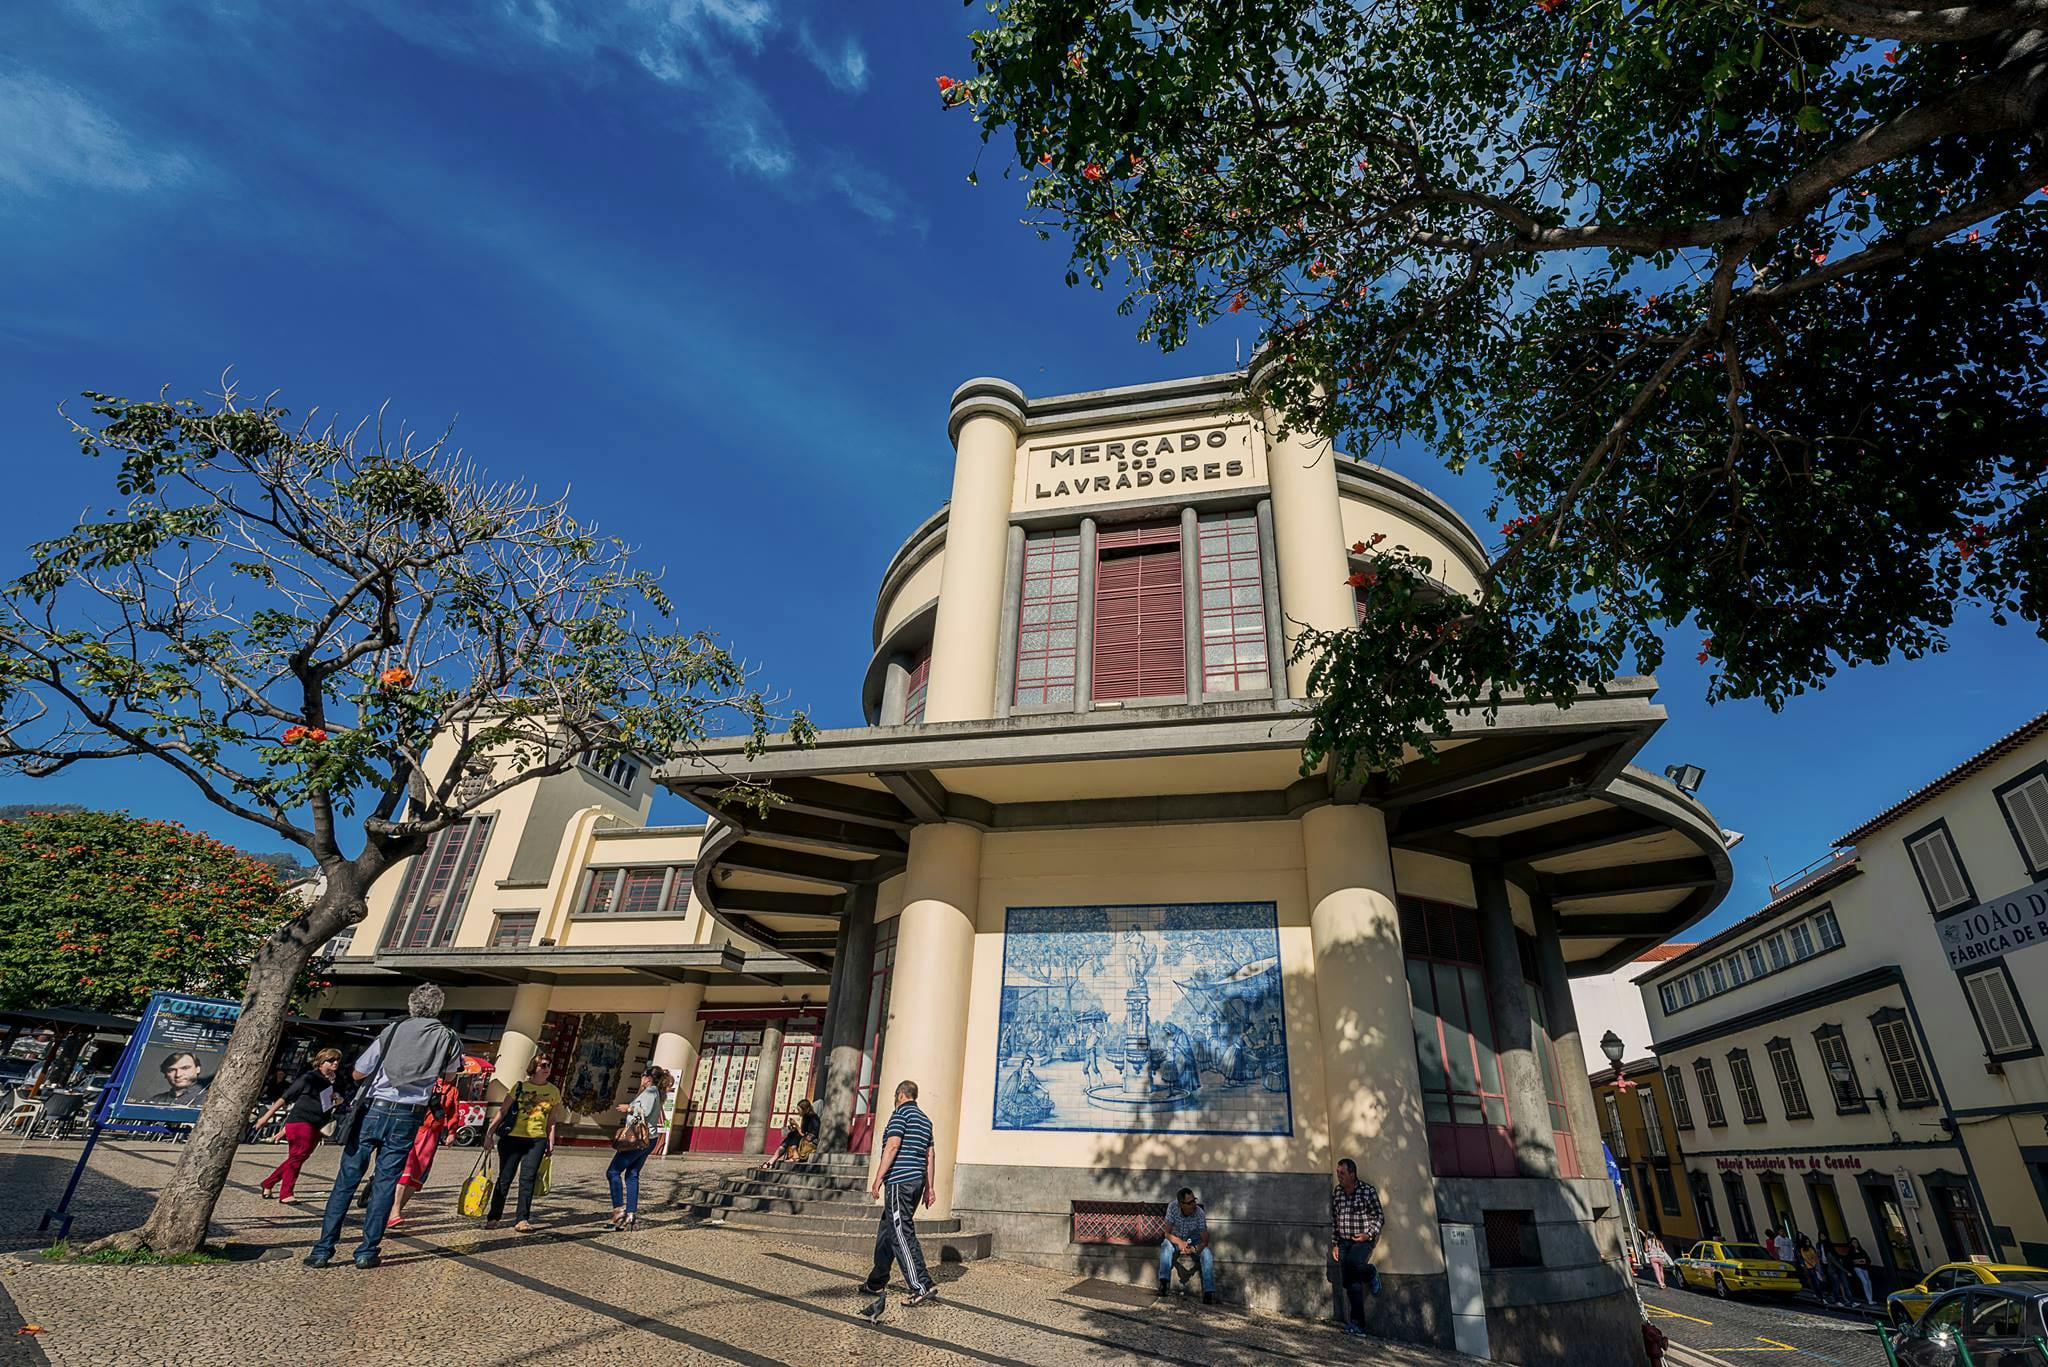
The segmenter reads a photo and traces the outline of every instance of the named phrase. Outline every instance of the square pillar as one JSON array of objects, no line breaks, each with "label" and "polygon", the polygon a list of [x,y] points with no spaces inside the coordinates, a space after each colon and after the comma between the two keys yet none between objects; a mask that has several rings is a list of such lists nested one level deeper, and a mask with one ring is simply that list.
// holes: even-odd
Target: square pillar
[{"label": "square pillar", "polygon": [[1528,1177],[1557,1177],[1557,1162],[1547,1096],[1537,1055],[1534,1022],[1521,962],[1520,949],[1504,877],[1498,863],[1474,863],[1472,872],[1479,915],[1481,945],[1488,987],[1488,1002],[1507,1099],[1510,1137],[1520,1175]]},{"label": "square pillar", "polygon": [[1384,815],[1367,805],[1334,804],[1306,811],[1301,820],[1332,1165],[1348,1156],[1381,1194],[1387,1225],[1376,1263],[1389,1273],[1442,1277],[1444,1264],[1393,875]]}]

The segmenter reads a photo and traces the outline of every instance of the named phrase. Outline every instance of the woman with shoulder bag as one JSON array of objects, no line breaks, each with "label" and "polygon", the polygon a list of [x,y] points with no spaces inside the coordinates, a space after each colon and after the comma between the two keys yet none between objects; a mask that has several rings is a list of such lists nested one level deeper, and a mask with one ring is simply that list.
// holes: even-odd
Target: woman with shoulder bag
[{"label": "woman with shoulder bag", "polygon": [[535,1057],[530,1066],[530,1081],[518,1083],[502,1102],[485,1137],[487,1144],[495,1135],[500,1163],[500,1175],[491,1200],[485,1228],[493,1228],[499,1223],[516,1167],[519,1187],[516,1231],[532,1232],[531,1202],[542,1159],[552,1152],[555,1142],[556,1120],[563,1103],[560,1091],[550,1082],[551,1064],[545,1057]]},{"label": "woman with shoulder bag", "polygon": [[632,1102],[620,1104],[617,1108],[625,1116],[613,1140],[615,1151],[606,1174],[615,1211],[608,1227],[619,1230],[633,1229],[636,1221],[640,1171],[653,1149],[669,1078],[666,1069],[651,1064],[641,1071],[638,1093]]},{"label": "woman with shoulder bag", "polygon": [[290,1106],[284,1132],[289,1156],[260,1185],[266,1198],[276,1186],[278,1201],[293,1203],[295,1182],[305,1161],[320,1143],[320,1130],[338,1110],[342,1093],[335,1079],[343,1057],[338,1049],[326,1048],[313,1055],[311,1067],[261,1113],[254,1125],[259,1131],[281,1107]]}]

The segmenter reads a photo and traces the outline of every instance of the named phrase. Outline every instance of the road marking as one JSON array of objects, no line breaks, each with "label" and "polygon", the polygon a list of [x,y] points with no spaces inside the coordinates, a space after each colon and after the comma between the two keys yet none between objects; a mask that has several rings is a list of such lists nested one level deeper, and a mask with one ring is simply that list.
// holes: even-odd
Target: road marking
[{"label": "road marking", "polygon": [[1653,1314],[1668,1317],[1687,1320],[1691,1322],[1711,1327],[1712,1321],[1703,1319],[1672,1310],[1646,1302],[1646,1308]]}]

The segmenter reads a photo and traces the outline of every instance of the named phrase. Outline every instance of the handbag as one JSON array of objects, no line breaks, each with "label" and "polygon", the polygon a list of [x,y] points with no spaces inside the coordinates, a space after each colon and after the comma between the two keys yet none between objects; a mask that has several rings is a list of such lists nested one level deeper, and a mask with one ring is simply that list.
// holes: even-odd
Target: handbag
[{"label": "handbag", "polygon": [[534,1193],[536,1199],[545,1198],[551,1190],[552,1162],[552,1153],[543,1156],[537,1171]]},{"label": "handbag", "polygon": [[612,1137],[611,1143],[614,1150],[621,1153],[635,1153],[649,1146],[652,1139],[652,1134],[644,1118],[637,1113],[629,1111],[624,1120]]},{"label": "handbag", "polygon": [[487,1213],[495,1185],[491,1165],[493,1151],[487,1148],[480,1155],[476,1166],[460,1188],[459,1203],[459,1215],[470,1218],[481,1218]]}]

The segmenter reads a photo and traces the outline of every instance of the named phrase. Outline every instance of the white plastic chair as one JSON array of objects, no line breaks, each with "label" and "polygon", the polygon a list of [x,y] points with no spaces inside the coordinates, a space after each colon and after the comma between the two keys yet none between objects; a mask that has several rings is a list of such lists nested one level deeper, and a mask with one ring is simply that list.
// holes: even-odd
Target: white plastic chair
[{"label": "white plastic chair", "polygon": [[20,1089],[16,1089],[10,1097],[4,1119],[0,1119],[0,1135],[19,1124],[22,1132],[22,1142],[25,1143],[43,1113],[44,1103],[41,1098],[28,1096]]}]

